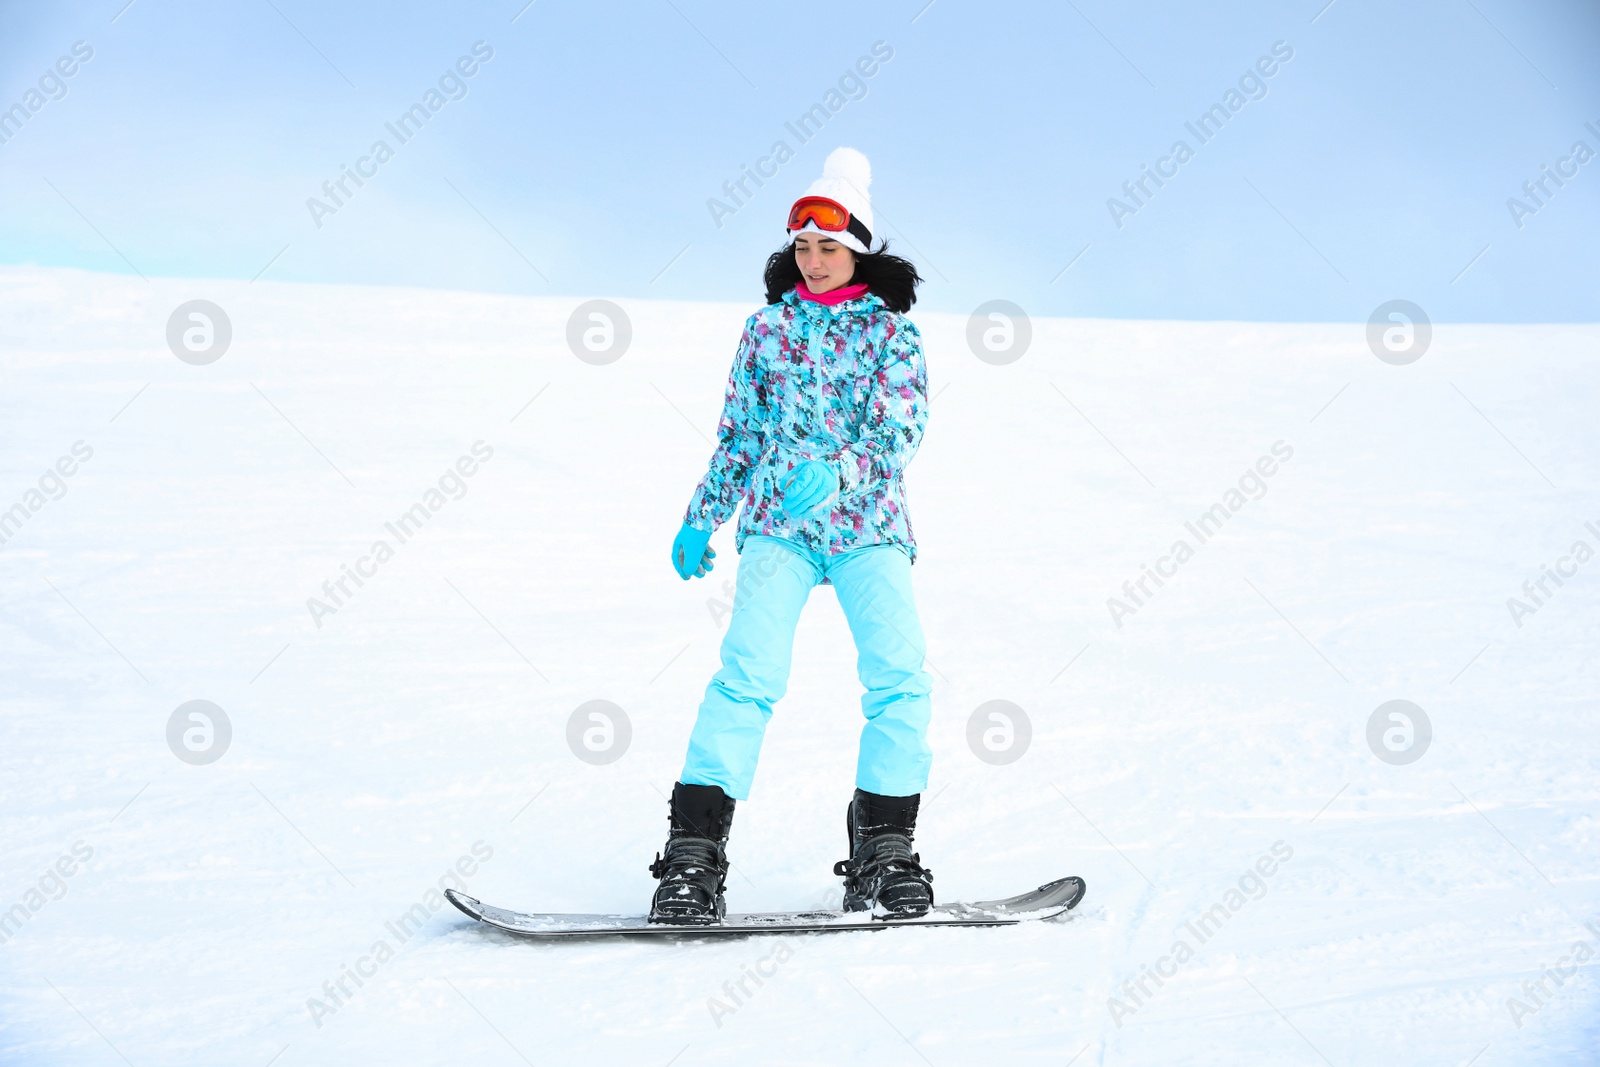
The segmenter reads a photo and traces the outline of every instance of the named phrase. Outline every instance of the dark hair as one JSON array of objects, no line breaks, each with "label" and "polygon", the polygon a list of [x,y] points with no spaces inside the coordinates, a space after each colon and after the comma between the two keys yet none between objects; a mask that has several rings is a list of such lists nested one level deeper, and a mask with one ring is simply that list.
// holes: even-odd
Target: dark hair
[{"label": "dark hair", "polygon": [[[872,293],[881,298],[889,309],[902,314],[908,312],[916,300],[916,288],[923,280],[914,265],[906,259],[887,253],[887,240],[878,252],[866,254],[855,253],[855,268],[851,283],[866,283]],[[763,273],[768,304],[780,302],[784,294],[798,285],[803,277],[796,260],[794,243],[790,242],[787,246],[770,256]]]}]

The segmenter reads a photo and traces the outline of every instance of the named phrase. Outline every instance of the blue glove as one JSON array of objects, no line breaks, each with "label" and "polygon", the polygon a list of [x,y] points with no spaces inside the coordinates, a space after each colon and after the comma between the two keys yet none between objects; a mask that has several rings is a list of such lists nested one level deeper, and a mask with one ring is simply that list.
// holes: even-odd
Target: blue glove
[{"label": "blue glove", "polygon": [[783,489],[784,506],[789,516],[801,518],[832,503],[837,499],[839,490],[839,476],[834,467],[822,461],[810,460],[798,465],[785,483]]},{"label": "blue glove", "polygon": [[675,569],[682,579],[687,580],[690,576],[703,577],[713,569],[713,560],[717,552],[708,545],[713,532],[703,530],[684,524],[674,540],[672,548],[672,561]]}]

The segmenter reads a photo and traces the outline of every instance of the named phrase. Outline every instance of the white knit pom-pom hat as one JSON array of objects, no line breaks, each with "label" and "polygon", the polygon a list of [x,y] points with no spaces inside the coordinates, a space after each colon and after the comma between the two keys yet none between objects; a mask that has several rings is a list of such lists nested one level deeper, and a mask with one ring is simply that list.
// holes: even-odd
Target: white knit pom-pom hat
[{"label": "white knit pom-pom hat", "polygon": [[820,196],[836,201],[849,212],[851,225],[847,230],[834,232],[821,229],[810,218],[799,228],[788,231],[790,238],[801,232],[815,232],[832,239],[860,254],[870,254],[873,240],[873,217],[869,192],[871,181],[871,166],[866,156],[855,148],[841,147],[831,152],[825,160],[822,176],[808,187],[801,199]]}]

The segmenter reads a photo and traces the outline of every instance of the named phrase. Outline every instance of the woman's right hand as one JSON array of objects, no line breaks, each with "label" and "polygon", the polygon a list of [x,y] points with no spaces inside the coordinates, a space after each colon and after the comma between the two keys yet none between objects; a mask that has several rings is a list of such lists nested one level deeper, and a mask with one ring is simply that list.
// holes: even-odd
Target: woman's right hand
[{"label": "woman's right hand", "polygon": [[672,561],[674,568],[683,580],[692,577],[703,577],[715,568],[713,562],[716,552],[708,545],[712,532],[703,530],[684,524],[675,538],[672,547]]}]

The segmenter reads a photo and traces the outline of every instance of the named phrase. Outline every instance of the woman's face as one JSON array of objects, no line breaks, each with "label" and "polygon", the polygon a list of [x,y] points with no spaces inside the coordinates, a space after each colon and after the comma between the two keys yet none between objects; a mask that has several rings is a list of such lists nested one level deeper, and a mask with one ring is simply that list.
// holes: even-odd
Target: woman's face
[{"label": "woman's face", "polygon": [[807,286],[812,293],[822,294],[848,284],[853,276],[855,267],[855,253],[835,240],[819,234],[807,232],[797,236],[795,242],[796,261]]}]

